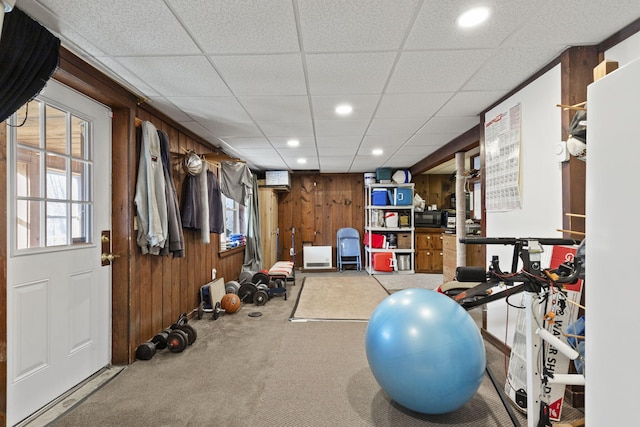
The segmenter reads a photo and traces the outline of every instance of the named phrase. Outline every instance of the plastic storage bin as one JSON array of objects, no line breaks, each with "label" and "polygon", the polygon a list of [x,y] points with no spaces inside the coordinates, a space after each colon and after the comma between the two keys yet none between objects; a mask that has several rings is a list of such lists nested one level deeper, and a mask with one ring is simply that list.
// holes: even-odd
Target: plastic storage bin
[{"label": "plastic storage bin", "polygon": [[376,171],[376,180],[380,183],[391,183],[392,177],[392,170],[393,169],[384,167],[382,168],[377,168]]},{"label": "plastic storage bin", "polygon": [[386,189],[382,188],[380,189],[373,189],[371,194],[372,196],[372,205],[381,206],[387,205],[388,196],[387,191]]},{"label": "plastic storage bin", "polygon": [[374,270],[384,272],[390,272],[394,271],[394,266],[395,262],[394,261],[393,253],[389,252],[378,252],[372,254],[372,266]]},{"label": "plastic storage bin", "polygon": [[387,191],[389,199],[392,205],[411,205],[413,201],[412,200],[412,190],[409,188],[394,188]]}]

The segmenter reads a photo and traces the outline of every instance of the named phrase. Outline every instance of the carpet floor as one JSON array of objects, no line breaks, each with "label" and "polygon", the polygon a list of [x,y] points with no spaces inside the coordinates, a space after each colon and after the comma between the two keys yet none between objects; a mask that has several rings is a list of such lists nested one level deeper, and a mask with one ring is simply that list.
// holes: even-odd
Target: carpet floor
[{"label": "carpet floor", "polygon": [[[181,353],[159,352],[152,360],[135,362],[86,398],[70,402],[66,413],[47,425],[64,427],[91,426],[253,426],[257,427],[320,426],[489,426],[514,426],[486,374],[477,394],[460,409],[448,414],[433,416],[415,413],[402,407],[389,398],[376,382],[368,366],[364,345],[367,322],[290,322],[289,318],[301,287],[302,273],[296,286],[290,286],[287,300],[275,296],[265,306],[243,306],[237,313],[221,315],[216,321],[208,314],[202,319],[189,322],[198,332],[198,341]],[[500,386],[504,386],[504,354],[492,345],[486,344],[487,364],[498,378]],[[562,418],[569,421],[582,417],[581,412],[565,405]],[[316,276],[327,278],[333,275],[315,274],[306,275],[306,280]],[[516,412],[521,425],[526,425],[526,417]],[[260,310],[262,317],[252,317],[247,314]],[[38,425],[36,420],[29,427]]]}]

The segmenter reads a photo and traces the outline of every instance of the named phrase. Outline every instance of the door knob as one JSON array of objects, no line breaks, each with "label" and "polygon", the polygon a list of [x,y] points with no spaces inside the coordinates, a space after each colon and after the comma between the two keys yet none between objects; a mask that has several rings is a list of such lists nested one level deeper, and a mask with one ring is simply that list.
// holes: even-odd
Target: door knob
[{"label": "door knob", "polygon": [[109,253],[102,253],[101,256],[101,261],[105,262],[106,261],[110,262],[114,260],[115,258],[120,257],[120,255]]}]

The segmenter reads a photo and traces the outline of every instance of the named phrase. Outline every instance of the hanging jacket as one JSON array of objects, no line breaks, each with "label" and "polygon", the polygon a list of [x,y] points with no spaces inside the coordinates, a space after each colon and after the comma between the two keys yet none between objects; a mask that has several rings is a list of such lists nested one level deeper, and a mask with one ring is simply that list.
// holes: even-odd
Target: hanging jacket
[{"label": "hanging jacket", "polygon": [[211,233],[222,234],[224,231],[224,210],[222,204],[222,195],[218,180],[216,176],[213,172],[209,171],[207,172],[208,182],[209,204],[209,225]]},{"label": "hanging jacket", "polygon": [[173,257],[178,258],[184,257],[184,241],[181,218],[177,193],[172,176],[170,147],[168,135],[164,131],[158,130],[164,173],[165,185],[165,192],[167,200],[167,216],[168,228],[167,243],[161,251],[161,255],[166,255],[173,254]]},{"label": "hanging jacket", "polygon": [[137,211],[138,226],[137,243],[143,254],[151,253],[159,256],[161,248],[165,245],[167,233],[167,203],[165,189],[164,169],[162,165],[162,159],[158,134],[154,125],[147,121],[143,121],[141,127],[141,143],[140,156],[134,201]]},{"label": "hanging jacket", "polygon": [[187,175],[184,182],[182,212],[182,227],[196,230],[200,230],[202,243],[210,243],[209,228],[209,209],[207,183],[208,177],[206,163],[203,163],[202,170],[196,175]]}]

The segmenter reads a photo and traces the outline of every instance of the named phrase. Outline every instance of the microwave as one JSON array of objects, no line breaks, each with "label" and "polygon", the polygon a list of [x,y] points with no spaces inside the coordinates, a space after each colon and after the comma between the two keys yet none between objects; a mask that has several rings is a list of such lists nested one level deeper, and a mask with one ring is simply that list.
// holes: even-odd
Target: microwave
[{"label": "microwave", "polygon": [[432,211],[414,212],[414,227],[425,227],[438,228],[442,227],[442,210],[430,210]]}]

